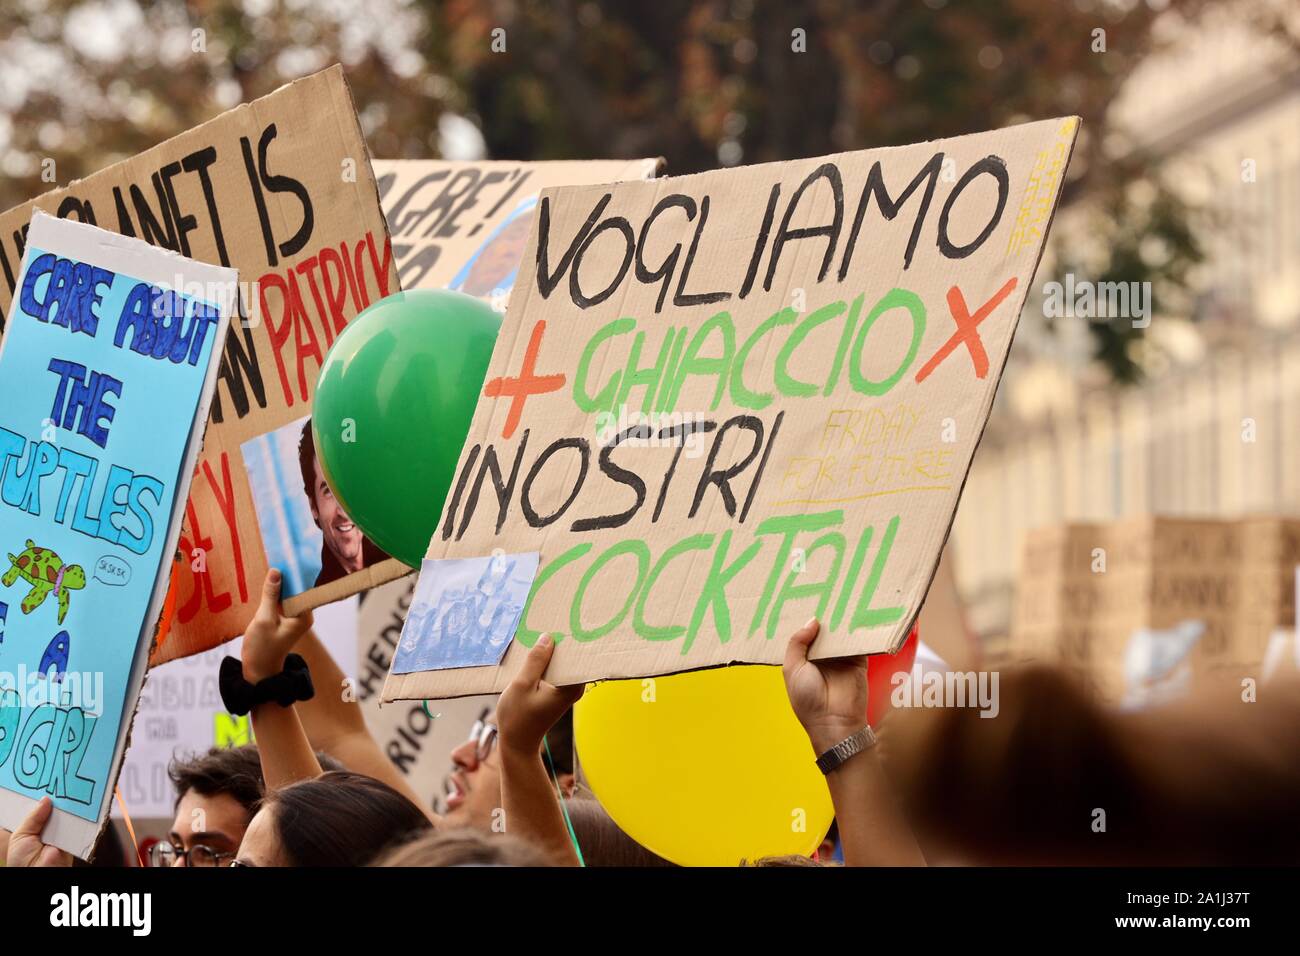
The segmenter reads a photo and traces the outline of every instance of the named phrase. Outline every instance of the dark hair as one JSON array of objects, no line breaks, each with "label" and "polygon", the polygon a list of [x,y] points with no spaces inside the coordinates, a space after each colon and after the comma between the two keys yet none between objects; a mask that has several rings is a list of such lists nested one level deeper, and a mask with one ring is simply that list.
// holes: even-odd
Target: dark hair
[{"label": "dark hair", "polygon": [[385,867],[428,867],[495,866],[540,867],[555,865],[546,855],[531,844],[507,834],[488,834],[473,828],[456,828],[426,833],[382,855],[371,865]]},{"label": "dark hair", "polygon": [[824,864],[810,857],[794,854],[760,857],[751,862],[742,858],[740,867],[824,867]]},{"label": "dark hair", "polygon": [[555,774],[572,774],[574,769],[573,711],[571,707],[552,727],[545,735],[542,750],[544,761],[548,753],[550,758],[548,770],[553,770]]},{"label": "dark hair", "polygon": [[584,863],[590,867],[670,867],[675,865],[642,846],[621,830],[597,800],[592,797],[576,794],[564,803]]},{"label": "dark hair", "polygon": [[304,489],[308,499],[314,506],[315,500],[315,487],[317,478],[315,467],[316,452],[310,417],[304,424],[298,450],[300,468]]},{"label": "dark hair", "polygon": [[[1256,701],[1243,706],[1240,684],[1208,682],[1183,699],[1144,711],[1117,711],[1096,701],[1075,675],[1060,669],[1036,665],[1002,673],[998,718],[985,720],[973,707],[895,711],[881,737],[888,768],[921,838],[963,862],[1000,865],[1223,865],[1293,864],[1300,856],[1300,828],[1290,825],[1300,794],[1300,682],[1278,680]],[[1099,809],[1107,814],[1104,836],[1092,828]]]},{"label": "dark hair", "polygon": [[259,752],[254,745],[229,748],[211,748],[205,753],[192,756],[187,759],[173,759],[168,768],[168,773],[176,791],[176,805],[191,790],[204,796],[229,795],[251,814],[262,797],[263,781]]},{"label": "dark hair", "polygon": [[[184,759],[173,759],[168,768],[168,774],[176,790],[175,805],[191,790],[205,796],[228,795],[234,799],[252,815],[263,796],[264,785],[259,751],[255,744],[237,747],[211,748],[207,752]],[[323,752],[316,752],[317,760],[325,771],[344,769],[342,764]]]},{"label": "dark hair", "polygon": [[370,777],[348,771],[329,771],[314,779],[301,781],[267,793],[260,807],[270,810],[279,842],[290,865],[305,867],[334,866],[363,866],[394,844],[433,826],[418,806],[387,784]]}]

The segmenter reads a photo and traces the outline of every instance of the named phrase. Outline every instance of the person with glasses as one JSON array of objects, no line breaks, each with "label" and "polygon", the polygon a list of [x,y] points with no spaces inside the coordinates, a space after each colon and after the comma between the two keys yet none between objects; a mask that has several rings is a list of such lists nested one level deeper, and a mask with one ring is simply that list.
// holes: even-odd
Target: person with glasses
[{"label": "person with glasses", "polygon": [[[500,815],[495,812],[504,806],[501,791],[501,763],[497,752],[498,728],[492,708],[484,708],[471,730],[467,740],[451,752],[452,770],[444,779],[444,813],[442,818],[447,826],[468,826],[491,832],[501,830]],[[570,709],[550,731],[540,751],[548,773],[552,772],[565,796],[571,794],[575,784],[573,759],[572,714]]]},{"label": "person with glasses", "polygon": [[[262,798],[264,789],[259,750],[254,744],[230,748],[213,748],[205,753],[173,761],[167,771],[176,790],[175,816],[169,833],[149,850],[151,866],[229,866]],[[319,751],[316,758],[326,770],[342,769],[340,762]]]}]

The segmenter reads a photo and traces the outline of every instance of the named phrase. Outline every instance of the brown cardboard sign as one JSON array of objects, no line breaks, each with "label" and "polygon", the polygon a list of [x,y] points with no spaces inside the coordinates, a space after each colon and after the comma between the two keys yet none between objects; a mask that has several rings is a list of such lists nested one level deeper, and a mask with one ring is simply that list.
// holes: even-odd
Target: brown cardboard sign
[{"label": "brown cardboard sign", "polygon": [[663,161],[649,159],[534,162],[423,160],[374,160],[373,167],[393,243],[393,253],[403,289],[449,288],[485,299],[503,313],[533,223],[538,196],[542,188],[653,178]]},{"label": "brown cardboard sign", "polygon": [[32,209],[96,224],[203,261],[239,269],[243,319],[228,334],[206,439],[185,513],[175,623],[152,660],[156,663],[204,650],[240,634],[252,616],[269,560],[299,574],[286,573],[286,608],[291,614],[370,587],[380,566],[397,563],[367,548],[364,569],[348,574],[349,566],[329,560],[329,547],[283,536],[277,531],[288,508],[319,536],[297,455],[321,363],[336,335],[365,307],[400,288],[369,159],[341,67],[332,67],[237,108],[141,154],[6,212],[0,221],[0,311],[7,311]]},{"label": "brown cardboard sign", "polygon": [[655,675],[738,662],[778,663],[788,635],[814,613],[825,623],[815,658],[890,651],[902,645],[927,592],[998,383],[1061,188],[1079,122],[1064,118],[936,142],[652,181],[546,190],[453,485],[427,556],[430,560],[539,552],[542,560],[502,665],[389,674],[383,699],[434,698],[500,691],[540,633],[554,634],[558,644],[547,678],[559,683]]},{"label": "brown cardboard sign", "polygon": [[1017,588],[1011,638],[1013,655],[1020,660],[1046,661],[1073,669],[1101,699],[1117,701],[1129,690],[1133,674],[1125,674],[1126,654],[1135,634],[1142,630],[1165,632],[1194,623],[1203,632],[1186,659],[1198,674],[1237,669],[1245,674],[1260,664],[1273,630],[1294,624],[1295,610],[1291,584],[1300,555],[1300,520],[1278,517],[1232,519],[1143,516],[1106,523],[1073,523],[1036,529],[1026,536]]},{"label": "brown cardboard sign", "polygon": [[[413,160],[375,160],[373,164],[403,289],[451,287],[484,299],[503,312],[521,263],[542,188],[653,178],[663,161],[649,159],[540,162]],[[380,694],[411,603],[413,578],[379,587],[365,594],[358,617],[356,691],[370,730],[388,756],[427,805],[438,806],[453,747],[461,745],[478,714],[496,704],[493,696],[468,698],[430,710],[418,701],[399,707],[379,707]],[[396,572],[410,574],[404,565]]]}]

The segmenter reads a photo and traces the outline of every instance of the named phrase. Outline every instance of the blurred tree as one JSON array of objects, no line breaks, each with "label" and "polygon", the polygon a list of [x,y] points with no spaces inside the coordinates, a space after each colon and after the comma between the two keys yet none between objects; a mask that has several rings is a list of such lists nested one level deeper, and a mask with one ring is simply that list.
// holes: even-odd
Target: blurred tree
[{"label": "blurred tree", "polygon": [[298,77],[342,60],[372,153],[383,156],[436,154],[438,121],[447,84],[431,74],[408,40],[424,29],[425,18],[402,0],[367,0],[366,9],[342,3],[282,3],[270,0],[0,0],[0,20],[5,26],[0,55],[0,208],[7,208],[149,148],[236,105],[257,98]]},{"label": "blurred tree", "polygon": [[[670,174],[953,136],[1047,116],[1076,113],[1085,119],[1065,200],[1084,192],[1109,214],[1098,228],[1115,230],[1116,270],[1142,278],[1148,267],[1140,256],[1123,261],[1121,230],[1139,222],[1127,201],[1130,177],[1150,175],[1143,163],[1113,164],[1106,156],[1107,112],[1120,84],[1154,45],[1154,7],[1195,11],[1217,0],[857,0],[656,0],[649,2],[482,0],[188,0],[0,0],[0,20],[8,28],[0,50],[0,209],[134,153],[294,78],[341,59],[345,65],[373,156],[437,156],[442,112],[468,115],[480,127],[492,157],[522,159],[665,156]],[[1161,207],[1164,226],[1188,240],[1169,243],[1176,261],[1161,266],[1172,277],[1199,252],[1172,195]],[[1097,356],[1121,382],[1136,378],[1128,341],[1096,328]],[[55,161],[55,182],[41,180],[44,159]]]}]

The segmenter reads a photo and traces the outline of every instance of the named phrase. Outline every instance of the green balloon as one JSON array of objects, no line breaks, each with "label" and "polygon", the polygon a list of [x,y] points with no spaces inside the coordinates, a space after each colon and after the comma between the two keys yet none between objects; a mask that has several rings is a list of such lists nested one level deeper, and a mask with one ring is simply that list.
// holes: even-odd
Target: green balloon
[{"label": "green balloon", "polygon": [[375,545],[412,567],[419,568],[436,529],[485,378],[502,318],[484,302],[461,293],[443,290],[420,290],[389,295],[360,313],[340,334],[326,357],[315,393],[312,429],[324,477],[345,512]]}]

